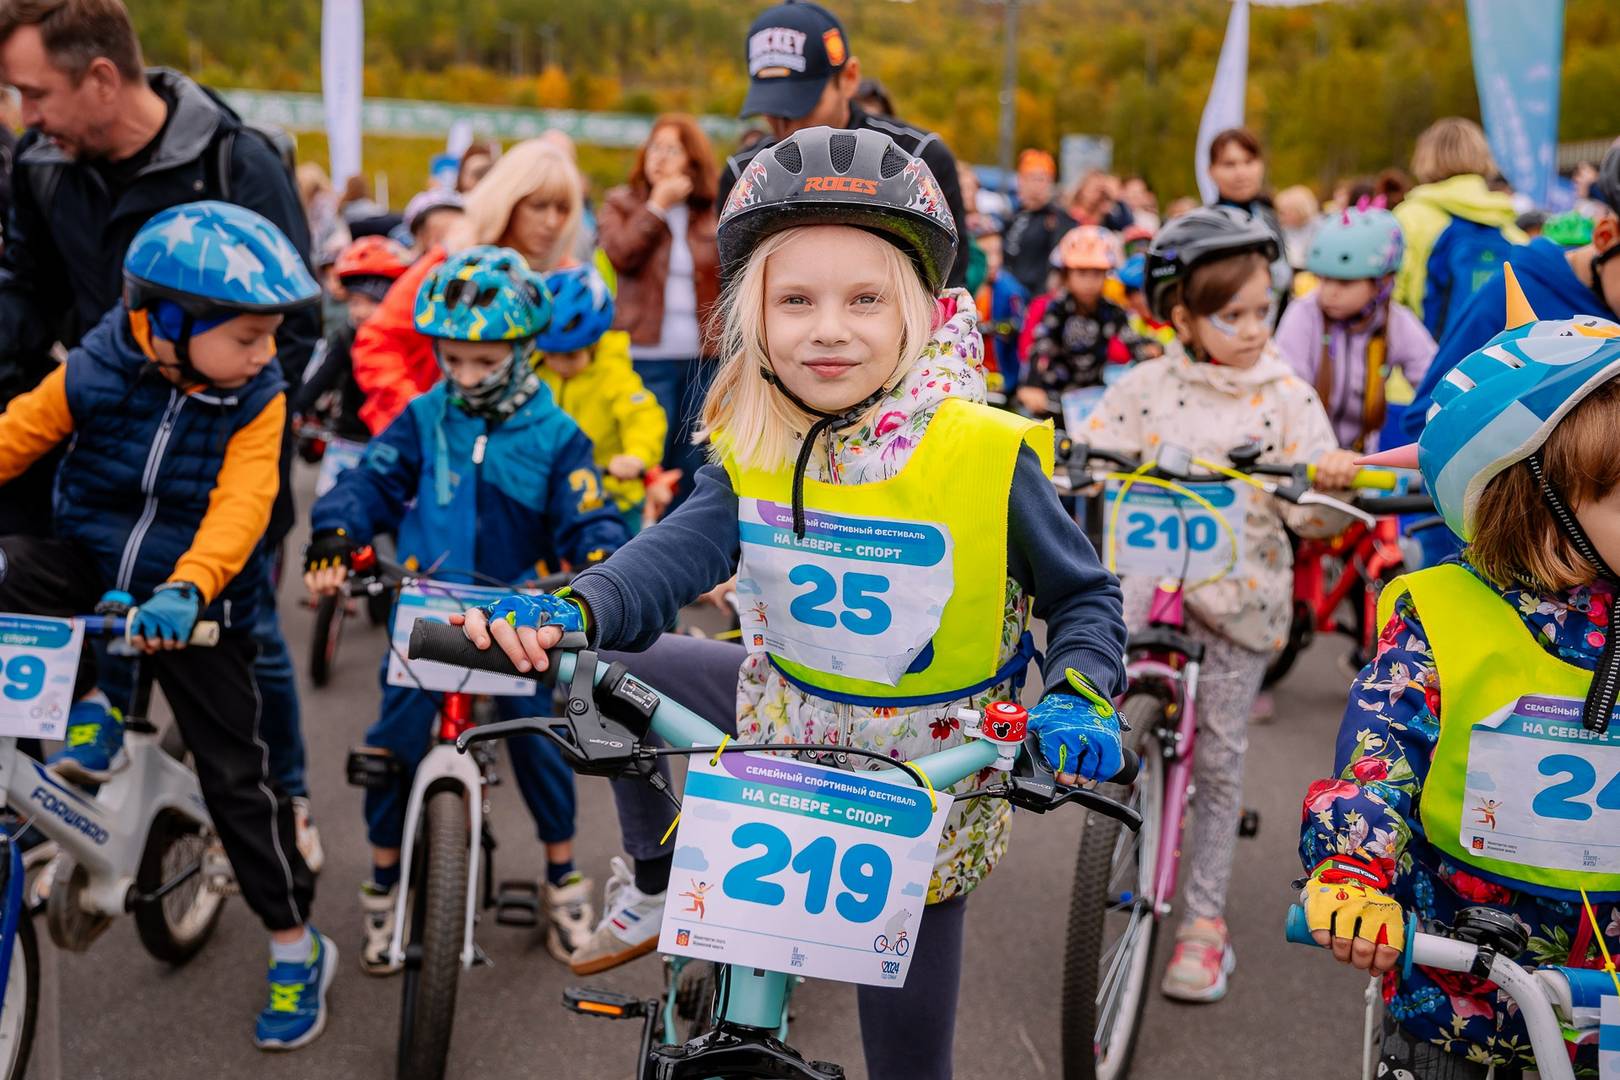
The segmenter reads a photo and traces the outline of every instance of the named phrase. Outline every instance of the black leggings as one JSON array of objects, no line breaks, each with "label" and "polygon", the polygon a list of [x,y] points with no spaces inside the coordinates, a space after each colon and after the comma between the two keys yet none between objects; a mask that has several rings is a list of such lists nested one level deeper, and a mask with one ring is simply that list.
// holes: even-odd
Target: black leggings
[{"label": "black leggings", "polygon": [[867,1069],[871,1080],[950,1080],[953,1074],[953,1042],[963,956],[965,897],[961,896],[925,907],[917,928],[917,944],[903,988],[858,985],[857,1002]]}]

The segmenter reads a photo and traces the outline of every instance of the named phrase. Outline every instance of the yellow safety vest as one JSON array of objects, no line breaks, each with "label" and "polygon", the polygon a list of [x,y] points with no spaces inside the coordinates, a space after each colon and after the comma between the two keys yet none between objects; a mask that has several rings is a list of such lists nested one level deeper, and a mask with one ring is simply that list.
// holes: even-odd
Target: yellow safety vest
[{"label": "yellow safety vest", "polygon": [[1601,736],[1582,728],[1581,714],[1592,673],[1547,654],[1516,613],[1496,592],[1459,564],[1444,564],[1398,578],[1380,597],[1380,625],[1386,623],[1398,596],[1409,592],[1432,650],[1443,703],[1439,735],[1419,802],[1419,815],[1429,842],[1450,857],[1508,885],[1573,899],[1582,887],[1592,894],[1620,894],[1620,728]]},{"label": "yellow safety vest", "polygon": [[751,652],[768,651],[777,670],[802,689],[835,701],[871,705],[916,705],[954,700],[988,688],[1022,671],[1034,650],[1026,643],[1012,663],[1000,665],[1007,576],[1007,508],[1016,458],[1025,442],[1036,450],[1047,473],[1052,468],[1052,427],[958,398],[940,404],[901,471],[886,480],[842,486],[806,478],[803,493],[807,531],[802,539],[792,531],[792,465],[772,471],[742,468],[728,456],[725,463],[738,497],[741,550],[738,590],[743,640]]}]

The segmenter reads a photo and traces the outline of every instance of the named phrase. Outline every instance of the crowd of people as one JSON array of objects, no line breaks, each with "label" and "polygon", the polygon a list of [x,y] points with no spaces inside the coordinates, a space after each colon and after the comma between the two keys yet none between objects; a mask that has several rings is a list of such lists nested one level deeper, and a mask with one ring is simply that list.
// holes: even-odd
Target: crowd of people
[{"label": "crowd of people", "polygon": [[[864,73],[837,15],[810,2],[763,11],[745,39],[751,137],[724,159],[691,116],[657,117],[623,184],[592,198],[566,135],[468,146],[450,187],[427,187],[394,213],[353,176],[340,186],[183,73],[147,66],[121,0],[0,0],[0,70],[21,96],[0,277],[0,610],[62,616],[134,609],[132,639],[170,702],[243,897],[270,934],[269,1003],[256,1021],[256,1045],[287,1051],[321,1035],[340,945],[307,922],[324,848],[309,800],[299,698],[275,599],[283,546],[301,516],[309,544],[285,557],[317,595],[342,589],[357,553],[386,533],[407,566],[520,583],[550,569],[578,571],[564,591],[510,596],[465,614],[467,636],[536,669],[564,629],[626,654],[650,682],[690,686],[693,706],[744,741],[794,741],[914,758],[967,739],[959,712],[1016,693],[1029,673],[1031,620],[1046,624],[1046,655],[1029,727],[1062,780],[1105,780],[1119,770],[1126,634],[1150,621],[1157,581],[1111,574],[1052,485],[1048,417],[1093,445],[1147,458],[1169,444],[1214,461],[1248,437],[1271,463],[1311,462],[1318,488],[1345,489],[1368,453],[1421,472],[1452,534],[1392,596],[1374,654],[1360,655],[1331,776],[1310,786],[1300,841],[1310,925],[1341,960],[1387,976],[1384,1064],[1417,1077],[1479,1077],[1532,1066],[1521,1020],[1484,984],[1398,970],[1403,909],[1444,921],[1465,903],[1500,906],[1575,965],[1620,923],[1586,927],[1578,889],[1612,906],[1620,870],[1482,857],[1457,844],[1470,725],[1517,696],[1563,687],[1600,735],[1613,708],[1617,536],[1613,455],[1620,230],[1620,150],[1579,172],[1577,210],[1549,219],[1505,190],[1479,124],[1445,117],[1420,135],[1409,168],[1341,182],[1325,203],[1303,186],[1268,194],[1261,140],[1241,127],[1217,134],[1205,162],[1219,198],[1164,206],[1142,179],[1090,170],[1064,190],[1051,152],[1025,148],[1010,192],[993,191],[935,135],[898,120],[889,93]],[[1206,648],[1187,890],[1163,993],[1194,1003],[1223,998],[1235,962],[1225,915],[1247,740],[1268,662],[1290,632],[1293,537],[1336,534],[1341,515],[1257,499],[1233,525],[1237,566],[1188,592],[1188,633]],[[541,905],[550,952],[584,975],[654,950],[673,854],[645,787],[615,788],[625,852],[600,898],[576,864],[574,778],[552,743],[531,735],[507,742],[545,862]],[[1007,849],[1009,809],[986,798],[952,810],[928,892],[927,937],[904,989],[860,988],[863,1047],[873,1077],[949,1077],[966,900]],[[389,976],[409,777],[428,748],[436,698],[386,681],[364,746],[397,762],[395,787],[367,789],[362,813],[372,864],[356,903],[360,968]],[[840,562],[804,537],[873,512],[948,532],[945,558],[915,590],[870,593],[837,620],[794,603],[787,566],[833,579]],[[59,777],[93,792],[121,767],[131,663],[86,648],[64,743],[46,758]],[[767,649],[669,636],[681,607],[742,581]],[[359,463],[296,514],[289,469],[300,424],[365,446]],[[221,624],[220,647],[184,648],[202,619]]]}]

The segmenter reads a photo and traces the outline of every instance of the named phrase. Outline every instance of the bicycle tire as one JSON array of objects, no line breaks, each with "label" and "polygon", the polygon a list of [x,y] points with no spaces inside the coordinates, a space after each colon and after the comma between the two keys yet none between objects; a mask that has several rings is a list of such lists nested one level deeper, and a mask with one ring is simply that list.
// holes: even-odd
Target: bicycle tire
[{"label": "bicycle tire", "polygon": [[[442,1080],[445,1074],[454,1019],[466,915],[468,866],[470,857],[467,795],[460,787],[446,787],[430,793],[425,802],[422,827],[413,870],[413,895],[410,905],[410,934],[404,942],[407,957],[403,978],[401,1023],[396,1074],[399,1080]],[[420,950],[413,963],[413,947]]]},{"label": "bicycle tire", "polygon": [[1162,821],[1162,765],[1154,735],[1163,715],[1164,701],[1153,694],[1139,693],[1128,696],[1121,709],[1132,728],[1126,742],[1141,756],[1141,769],[1131,789],[1131,802],[1143,815],[1143,827],[1130,839],[1137,856],[1135,887],[1131,889],[1131,918],[1126,925],[1136,943],[1122,977],[1128,980],[1120,989],[1123,1005],[1116,1011],[1105,1051],[1099,1060],[1100,995],[1103,989],[1104,936],[1109,910],[1121,910],[1111,894],[1115,883],[1113,870],[1123,829],[1121,823],[1099,814],[1087,814],[1080,842],[1066,930],[1061,1007],[1064,1080],[1117,1080],[1127,1075],[1141,1025],[1159,926],[1150,892],[1157,841]]},{"label": "bicycle tire", "polygon": [[[19,915],[10,968],[6,974],[6,1007],[0,1015],[0,1066],[4,1066],[3,1080],[21,1080],[26,1074],[37,1022],[39,999],[39,955],[36,931],[32,920],[25,908]],[[20,1016],[13,1010],[19,996],[24,1004]]]},{"label": "bicycle tire", "polygon": [[[223,912],[226,897],[211,887],[200,869],[161,899],[134,902],[132,913],[141,943],[151,957],[171,965],[180,966],[192,959],[213,935]],[[200,862],[209,843],[199,824],[175,811],[164,811],[153,820],[135,879],[135,890],[141,894],[151,894],[193,862]]]},{"label": "bicycle tire", "polygon": [[343,596],[334,594],[321,597],[318,603],[311,640],[309,659],[309,672],[312,685],[322,688],[328,684],[334,667],[346,612],[346,605]]},{"label": "bicycle tire", "polygon": [[369,621],[373,627],[385,627],[389,625],[393,604],[393,595],[391,591],[385,591],[367,595],[365,603]]},{"label": "bicycle tire", "polygon": [[690,1041],[713,1030],[718,978],[716,967],[708,961],[689,960],[679,974],[674,990],[677,1018],[684,1022],[681,1029],[686,1041]]}]

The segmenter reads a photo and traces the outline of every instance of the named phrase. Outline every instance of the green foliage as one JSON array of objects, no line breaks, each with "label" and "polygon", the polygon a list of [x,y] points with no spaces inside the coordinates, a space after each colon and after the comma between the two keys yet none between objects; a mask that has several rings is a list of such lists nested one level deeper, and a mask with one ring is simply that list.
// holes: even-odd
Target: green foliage
[{"label": "green foliage", "polygon": [[[553,0],[392,0],[367,4],[366,91],[371,95],[513,105],[734,114],[747,90],[742,45],[747,25],[766,0],[606,0],[560,5]],[[1307,183],[1324,190],[1340,177],[1407,163],[1415,134],[1439,115],[1478,116],[1463,0],[1339,0],[1299,8],[1253,7],[1247,116],[1267,145],[1273,184]],[[1227,0],[1022,0],[1020,11],[1017,143],[1052,148],[1067,131],[1109,135],[1119,170],[1144,174],[1164,197],[1193,189],[1192,146],[1224,31]],[[994,162],[997,150],[1003,7],[983,0],[828,0],[841,14],[864,72],[882,79],[905,119],[938,130],[964,160]],[[132,7],[150,61],[181,67],[218,86],[319,90],[320,0],[174,0]],[[1561,138],[1602,138],[1620,131],[1620,6],[1609,0],[1567,0]],[[426,167],[423,159],[395,178],[407,140],[367,140],[368,165],[415,189]],[[616,182],[626,154],[588,151],[586,167],[598,184]],[[319,140],[305,137],[302,154],[316,157]]]}]

